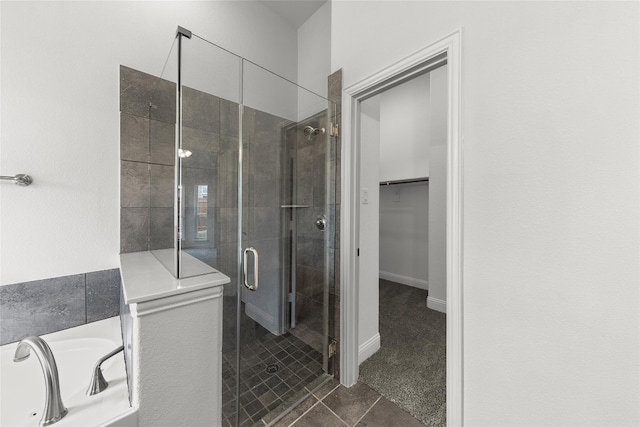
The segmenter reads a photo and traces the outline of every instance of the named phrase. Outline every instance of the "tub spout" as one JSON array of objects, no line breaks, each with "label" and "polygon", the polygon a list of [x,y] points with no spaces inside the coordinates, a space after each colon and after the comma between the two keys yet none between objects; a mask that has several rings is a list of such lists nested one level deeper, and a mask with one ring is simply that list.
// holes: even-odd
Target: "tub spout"
[{"label": "tub spout", "polygon": [[49,346],[42,338],[35,336],[31,336],[26,338],[19,342],[14,357],[14,362],[21,362],[29,357],[31,350],[35,353],[39,361],[44,375],[45,385],[45,405],[42,417],[39,426],[47,426],[53,424],[60,420],[68,413],[68,409],[64,405],[61,398],[58,371],[54,356]]}]

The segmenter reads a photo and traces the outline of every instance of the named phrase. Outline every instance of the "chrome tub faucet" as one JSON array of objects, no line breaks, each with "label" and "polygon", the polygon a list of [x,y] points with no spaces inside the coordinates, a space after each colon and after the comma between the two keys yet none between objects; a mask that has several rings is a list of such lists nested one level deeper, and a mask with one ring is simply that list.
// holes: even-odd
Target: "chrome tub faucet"
[{"label": "chrome tub faucet", "polygon": [[112,357],[118,353],[124,350],[124,346],[120,346],[120,347],[111,352],[103,357],[99,359],[94,368],[89,387],[86,394],[92,396],[101,392],[108,387],[108,382],[105,380],[101,370],[101,366],[103,362]]},{"label": "chrome tub faucet", "polygon": [[39,426],[47,426],[55,423],[60,420],[68,413],[68,409],[64,405],[61,398],[58,371],[54,356],[49,346],[42,338],[35,336],[31,336],[26,338],[19,342],[14,357],[14,362],[20,362],[27,359],[30,355],[31,351],[35,353],[39,361],[44,375],[45,385],[45,404],[42,417]]}]

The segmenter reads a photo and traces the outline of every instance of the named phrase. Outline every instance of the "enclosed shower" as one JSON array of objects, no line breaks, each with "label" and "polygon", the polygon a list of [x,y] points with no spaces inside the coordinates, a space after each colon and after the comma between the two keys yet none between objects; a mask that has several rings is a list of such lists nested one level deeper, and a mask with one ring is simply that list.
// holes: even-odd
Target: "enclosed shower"
[{"label": "enclosed shower", "polygon": [[[148,184],[151,192],[145,206],[147,234],[134,242],[134,233],[123,233],[121,251],[149,250],[178,278],[198,276],[213,267],[231,278],[231,284],[225,285],[223,299],[222,388],[222,426],[267,425],[278,420],[285,412],[333,376],[335,345],[332,339],[335,300],[330,300],[330,288],[334,286],[336,242],[336,137],[331,136],[337,108],[323,96],[311,92],[180,27],[161,74],[149,90],[148,121]],[[134,83],[142,78],[133,70],[123,69]],[[123,177],[129,168],[139,167],[123,157]],[[123,208],[122,223],[126,226],[130,212]],[[175,131],[170,138],[167,129]]]}]

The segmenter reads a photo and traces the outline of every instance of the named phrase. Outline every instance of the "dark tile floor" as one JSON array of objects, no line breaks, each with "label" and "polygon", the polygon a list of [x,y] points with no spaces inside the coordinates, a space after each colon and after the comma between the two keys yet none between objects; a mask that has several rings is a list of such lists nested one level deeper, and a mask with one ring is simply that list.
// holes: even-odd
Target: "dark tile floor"
[{"label": "dark tile floor", "polygon": [[[281,336],[266,334],[247,344],[243,345],[240,360],[240,411],[239,426],[264,425],[311,391],[329,377],[322,369],[322,354],[295,336],[288,333]],[[236,406],[235,398],[237,353],[233,351],[223,352],[222,372],[223,382],[223,426],[235,426]]]},{"label": "dark tile floor", "polygon": [[424,426],[419,421],[371,388],[365,384],[360,382],[350,388],[343,387],[336,379],[332,379],[315,392],[274,425],[278,427],[315,427],[344,427],[363,426],[380,427],[415,427]]}]

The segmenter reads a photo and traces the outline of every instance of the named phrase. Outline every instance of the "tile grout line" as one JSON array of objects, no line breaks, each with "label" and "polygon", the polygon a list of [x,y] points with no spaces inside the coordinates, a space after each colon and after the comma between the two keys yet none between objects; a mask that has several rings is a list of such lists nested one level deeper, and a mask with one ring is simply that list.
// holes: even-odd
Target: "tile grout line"
[{"label": "tile grout line", "polygon": [[358,424],[371,410],[379,401],[382,397],[382,395],[381,394],[366,412],[358,419],[354,425],[354,426]]},{"label": "tile grout line", "polygon": [[[308,413],[315,407],[322,402],[316,398],[317,401],[307,410],[292,422],[287,426],[290,427],[291,427]],[[313,396],[314,398],[316,397],[314,396]]]},{"label": "tile grout line", "polygon": [[330,408],[322,402],[320,400],[319,403],[320,403],[333,414],[345,425],[348,427],[350,427],[348,423],[345,421],[337,414]]},{"label": "tile grout line", "polygon": [[[267,346],[262,341],[259,345],[260,349],[278,360],[282,359],[276,355],[283,352],[290,357],[292,352],[283,350],[288,347],[287,340],[281,341],[270,341],[271,345]],[[274,387],[267,384],[266,380],[260,380],[260,384],[264,386],[268,392],[275,394],[277,400],[282,403],[281,399],[277,397],[281,395],[276,392]],[[257,398],[258,396],[255,386],[246,391],[252,396],[251,402],[259,402],[263,408],[268,408]],[[281,378],[279,373],[274,377],[279,379],[279,385],[285,385],[291,390],[286,381]],[[298,373],[295,370],[291,371],[292,377],[297,377]],[[297,352],[299,348],[304,352],[304,348],[300,346],[295,346]],[[311,371],[301,365],[305,371],[311,373]],[[268,423],[264,418],[260,418],[263,423]],[[225,362],[227,361],[227,356],[223,354]],[[292,338],[297,341],[300,339],[292,336]],[[318,399],[314,396],[313,396],[316,401]]]},{"label": "tile grout line", "polygon": [[[322,401],[328,396],[341,386],[338,384],[328,393],[321,399],[318,399],[318,398],[315,394],[311,393],[311,396],[317,400],[317,402],[315,403],[301,415],[292,422],[289,426],[290,427],[296,423],[310,411],[314,408],[320,403],[335,415],[338,416],[335,412],[331,411]],[[342,421],[342,418],[338,417],[339,420]]]},{"label": "tile grout line", "polygon": [[337,385],[326,394],[325,395],[325,396],[320,399],[317,400],[322,401],[335,391],[337,389],[342,385],[339,382]]}]

